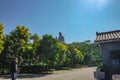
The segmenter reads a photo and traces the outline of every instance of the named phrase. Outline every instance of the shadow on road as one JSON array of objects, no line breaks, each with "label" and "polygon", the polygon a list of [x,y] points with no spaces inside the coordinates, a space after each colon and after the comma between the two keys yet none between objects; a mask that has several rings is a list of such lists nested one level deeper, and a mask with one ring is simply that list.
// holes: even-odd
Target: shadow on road
[{"label": "shadow on road", "polygon": [[[25,78],[23,79],[27,78],[31,78],[42,77],[52,74],[53,73],[46,73],[42,74],[18,74],[18,77],[16,78],[20,79]],[[11,75],[3,75],[1,76],[0,77],[1,78],[6,79],[10,79],[11,77]]]}]

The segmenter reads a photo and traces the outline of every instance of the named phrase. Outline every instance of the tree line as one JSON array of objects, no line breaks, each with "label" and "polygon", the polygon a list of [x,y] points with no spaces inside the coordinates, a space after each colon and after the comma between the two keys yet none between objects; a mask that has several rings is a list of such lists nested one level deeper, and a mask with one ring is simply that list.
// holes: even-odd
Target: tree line
[{"label": "tree line", "polygon": [[41,37],[36,33],[35,34],[31,34],[29,31],[29,28],[28,28],[24,26],[18,26],[8,34],[5,35],[3,29],[3,24],[0,24],[0,74],[7,74],[11,71],[9,70],[10,68],[11,60],[14,58],[18,58],[18,64],[20,73],[21,72],[40,72],[45,70],[54,69],[59,69],[65,67],[73,67],[77,65],[82,65],[95,64],[99,62],[101,60],[97,59],[99,58],[98,51],[98,46],[97,46],[92,43],[88,42],[67,44],[60,42],[55,38],[51,35],[46,34]]}]

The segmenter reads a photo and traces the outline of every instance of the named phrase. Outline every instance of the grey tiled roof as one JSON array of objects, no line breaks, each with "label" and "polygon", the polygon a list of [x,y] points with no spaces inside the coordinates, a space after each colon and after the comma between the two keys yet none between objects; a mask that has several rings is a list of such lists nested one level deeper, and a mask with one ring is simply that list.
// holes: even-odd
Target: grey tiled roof
[{"label": "grey tiled roof", "polygon": [[109,42],[120,41],[120,30],[114,30],[116,31],[103,32],[100,33],[96,32],[96,38],[95,42],[100,43]]}]

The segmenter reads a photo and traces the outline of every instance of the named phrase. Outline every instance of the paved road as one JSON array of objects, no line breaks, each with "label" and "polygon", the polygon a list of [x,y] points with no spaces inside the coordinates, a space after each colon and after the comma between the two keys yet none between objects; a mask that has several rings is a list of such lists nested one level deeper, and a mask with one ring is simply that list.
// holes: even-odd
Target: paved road
[{"label": "paved road", "polygon": [[[54,74],[48,75],[34,75],[32,74],[26,75],[22,78],[18,78],[17,80],[95,80],[93,74],[93,72],[97,69],[94,67],[90,67],[88,68],[76,69],[68,71],[56,72]],[[9,80],[11,79],[6,79],[0,78],[0,80]]]}]

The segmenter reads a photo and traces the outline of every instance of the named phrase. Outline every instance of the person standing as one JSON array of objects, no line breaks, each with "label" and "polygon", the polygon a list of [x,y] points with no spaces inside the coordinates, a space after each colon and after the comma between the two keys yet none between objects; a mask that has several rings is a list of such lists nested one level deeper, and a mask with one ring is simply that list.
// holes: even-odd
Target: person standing
[{"label": "person standing", "polygon": [[11,80],[16,80],[17,76],[18,68],[18,60],[19,59],[15,58],[11,61]]}]

